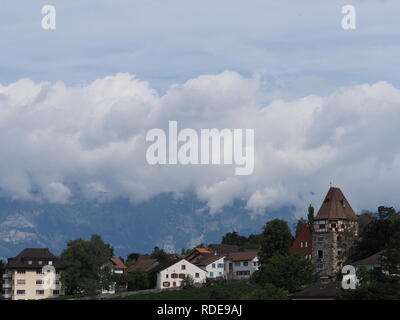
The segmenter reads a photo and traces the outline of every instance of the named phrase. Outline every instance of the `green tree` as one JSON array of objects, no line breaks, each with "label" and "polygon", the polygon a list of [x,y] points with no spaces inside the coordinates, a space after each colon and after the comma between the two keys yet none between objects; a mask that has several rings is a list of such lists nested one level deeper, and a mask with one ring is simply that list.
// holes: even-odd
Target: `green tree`
[{"label": "green tree", "polygon": [[111,270],[107,265],[113,255],[113,248],[102,240],[100,236],[96,235],[92,235],[90,240],[86,241],[80,238],[75,240],[68,241],[66,248],[61,255],[61,258],[64,269],[61,273],[61,281],[67,295],[82,293],[94,296],[103,288],[109,285],[111,280]]},{"label": "green tree", "polygon": [[284,289],[278,288],[271,284],[268,283],[261,286],[243,294],[240,298],[242,300],[287,300],[288,296],[288,292]]},{"label": "green tree", "polygon": [[234,231],[235,232],[229,232],[224,235],[221,242],[223,244],[232,245],[236,245],[240,246],[244,244],[247,240],[247,238],[243,236],[240,236],[238,232]]},{"label": "green tree", "polygon": [[127,283],[128,291],[134,291],[148,289],[150,288],[150,281],[149,276],[145,271],[137,269],[136,269],[129,272],[128,273],[126,279],[127,279]]},{"label": "green tree", "polygon": [[314,224],[314,207],[310,204],[308,208],[308,211],[307,218],[310,229],[313,230]]},{"label": "green tree", "polygon": [[190,288],[194,287],[194,280],[192,276],[190,275],[186,275],[183,279],[181,283],[181,287],[184,289]]},{"label": "green tree", "polygon": [[317,276],[314,264],[310,259],[306,259],[304,255],[299,253],[280,254],[278,253],[273,256],[269,261],[269,263],[263,266],[261,271],[262,275],[261,278],[264,283],[269,283],[279,288],[287,289],[291,293],[302,289],[306,286],[315,283],[317,280]]},{"label": "green tree", "polygon": [[288,253],[292,245],[293,237],[286,221],[279,219],[275,219],[266,223],[262,234],[260,256],[260,261],[262,265],[267,264],[269,259],[275,254],[279,253],[284,254]]},{"label": "green tree", "polygon": [[151,258],[156,259],[161,263],[164,262],[168,261],[169,258],[167,253],[162,249],[160,249],[157,245],[153,250],[150,256]]}]

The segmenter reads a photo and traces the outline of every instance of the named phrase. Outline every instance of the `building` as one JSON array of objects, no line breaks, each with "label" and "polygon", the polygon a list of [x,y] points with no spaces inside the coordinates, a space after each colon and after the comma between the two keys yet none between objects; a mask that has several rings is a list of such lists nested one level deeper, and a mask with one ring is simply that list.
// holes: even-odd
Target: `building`
[{"label": "building", "polygon": [[59,258],[55,256],[46,248],[26,248],[14,258],[9,258],[5,268],[5,272],[3,275],[3,295],[5,299],[20,300],[35,300],[58,296],[63,294],[60,279],[60,271],[62,268]]},{"label": "building", "polygon": [[127,268],[127,271],[128,273],[135,270],[140,270],[146,272],[150,272],[156,267],[160,264],[157,259],[149,258],[144,258],[136,261],[136,263],[131,265]]},{"label": "building", "polygon": [[225,274],[225,266],[224,262],[225,258],[225,255],[223,255],[210,254],[202,257],[196,264],[197,266],[201,268],[207,272],[207,278],[212,278],[216,279],[220,278],[224,278]]},{"label": "building", "polygon": [[[122,275],[126,273],[127,269],[127,267],[120,258],[111,258],[108,264],[106,264],[102,267],[109,266],[112,274]],[[116,290],[116,283],[112,283],[109,287],[108,289],[102,289],[102,294],[115,294]]]},{"label": "building", "polygon": [[207,271],[206,271],[190,262],[184,259],[176,260],[160,265],[151,271],[157,273],[156,288],[161,289],[173,288],[180,287],[182,282],[185,277],[190,276],[194,281],[195,286],[199,286],[203,285],[206,281],[207,275]]},{"label": "building", "polygon": [[311,229],[309,225],[305,225],[300,231],[298,235],[296,237],[293,243],[291,248],[291,252],[300,253],[304,254],[308,259],[312,259],[312,233]]},{"label": "building", "polygon": [[202,248],[195,248],[184,258],[188,261],[195,264],[199,262],[204,256],[213,254],[208,249]]},{"label": "building", "polygon": [[235,252],[228,255],[225,260],[225,277],[228,279],[246,279],[250,277],[253,273],[259,269],[259,265],[258,251],[245,251],[241,252]]},{"label": "building", "polygon": [[314,220],[312,248],[312,257],[317,267],[317,271],[324,277],[333,277],[341,268],[346,258],[346,248],[357,234],[358,224],[356,215],[342,192],[339,188],[331,187],[328,192]]}]

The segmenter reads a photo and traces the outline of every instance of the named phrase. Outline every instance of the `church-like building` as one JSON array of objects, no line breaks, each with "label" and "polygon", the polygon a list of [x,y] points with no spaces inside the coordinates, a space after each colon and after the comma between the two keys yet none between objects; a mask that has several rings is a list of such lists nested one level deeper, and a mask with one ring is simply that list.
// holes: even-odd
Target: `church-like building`
[{"label": "church-like building", "polygon": [[316,265],[318,271],[320,275],[330,277],[335,276],[342,267],[347,257],[347,251],[352,240],[357,236],[358,226],[358,218],[344,195],[340,189],[335,187],[331,187],[328,192],[317,214],[314,219],[312,234],[312,258]]}]

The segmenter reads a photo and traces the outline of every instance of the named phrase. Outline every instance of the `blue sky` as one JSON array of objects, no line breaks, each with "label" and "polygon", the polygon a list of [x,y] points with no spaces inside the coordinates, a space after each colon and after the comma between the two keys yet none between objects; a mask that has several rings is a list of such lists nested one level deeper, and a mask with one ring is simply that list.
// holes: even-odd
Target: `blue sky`
[{"label": "blue sky", "polygon": [[[48,1],[2,0],[0,15],[2,40],[0,66],[0,83],[4,85],[21,78],[30,78],[35,81],[63,81],[69,85],[81,85],[102,77],[120,72],[128,72],[150,82],[153,87],[162,92],[172,83],[181,83],[202,74],[213,74],[231,70],[246,76],[256,74],[261,75],[271,97],[283,97],[294,98],[310,94],[327,94],[339,87],[362,83],[372,83],[383,79],[398,86],[400,28],[398,23],[399,1],[356,1],[282,0],[278,1],[258,0],[241,1],[233,0],[212,1],[208,0],[89,0]],[[41,30],[41,7],[46,4],[54,5],[57,10],[57,29],[53,31]],[[342,16],[341,9],[344,4],[353,4],[357,10],[357,30],[342,30],[340,23]]]}]

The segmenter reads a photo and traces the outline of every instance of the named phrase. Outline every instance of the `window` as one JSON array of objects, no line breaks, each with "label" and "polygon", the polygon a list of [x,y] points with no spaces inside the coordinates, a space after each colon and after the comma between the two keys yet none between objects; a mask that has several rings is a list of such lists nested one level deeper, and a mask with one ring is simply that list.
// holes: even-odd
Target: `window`
[{"label": "window", "polygon": [[240,262],[235,262],[235,266],[240,266]]},{"label": "window", "polygon": [[56,285],[59,285],[60,283],[59,279],[58,281],[57,279],[55,282]]},{"label": "window", "polygon": [[257,262],[253,262],[253,266],[257,266]]},{"label": "window", "polygon": [[42,271],[43,270],[36,270],[36,274],[39,275],[43,274]]},{"label": "window", "polygon": [[221,262],[219,265],[218,263],[218,268],[224,268],[224,266]]},{"label": "window", "polygon": [[181,270],[186,270],[186,266],[185,265],[181,265]]},{"label": "window", "polygon": [[18,279],[17,281],[17,285],[25,285],[25,280],[21,279]]},{"label": "window", "polygon": [[199,278],[200,276],[200,274],[199,273],[195,273],[195,278]]},{"label": "window", "polygon": [[28,263],[30,265],[32,265],[32,260],[29,260]]},{"label": "window", "polygon": [[168,281],[164,282],[163,283],[163,287],[169,287],[170,286],[170,282],[166,282]]},{"label": "window", "polygon": [[319,227],[319,229],[325,229],[325,224],[320,224]]},{"label": "window", "polygon": [[40,259],[38,262],[39,265],[42,265],[43,263]]},{"label": "window", "polygon": [[48,261],[48,264],[51,265],[54,263],[52,261]]},{"label": "window", "polygon": [[176,279],[174,278],[178,278],[178,274],[173,274],[175,273],[171,274],[171,278]]},{"label": "window", "polygon": [[60,294],[60,291],[58,290],[53,290],[53,295],[55,295],[55,296]]},{"label": "window", "polygon": [[166,274],[166,278],[169,278],[169,276],[170,275]]},{"label": "window", "polygon": [[303,242],[301,242],[300,245],[301,248],[303,248]]},{"label": "window", "polygon": [[322,250],[318,250],[318,257],[319,259],[323,259],[323,251]]},{"label": "window", "polygon": [[42,285],[43,284],[43,280],[36,280],[36,285]]},{"label": "window", "polygon": [[185,274],[179,274],[179,278],[182,279],[186,278],[185,277]]},{"label": "window", "polygon": [[305,242],[304,245],[305,248],[309,247],[308,246],[308,242]]},{"label": "window", "polygon": [[25,274],[25,270],[19,270],[18,269],[17,274]]},{"label": "window", "polygon": [[17,290],[17,295],[25,295],[25,290]]},{"label": "window", "polygon": [[216,268],[216,264],[214,262],[212,265],[212,268]]},{"label": "window", "polygon": [[214,277],[214,272],[210,272],[209,275],[210,273],[210,277]]},{"label": "window", "polygon": [[36,295],[44,295],[44,290],[36,290]]},{"label": "window", "polygon": [[244,261],[243,264],[243,266],[248,266],[248,261]]}]

